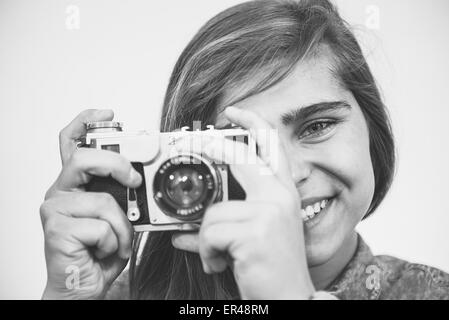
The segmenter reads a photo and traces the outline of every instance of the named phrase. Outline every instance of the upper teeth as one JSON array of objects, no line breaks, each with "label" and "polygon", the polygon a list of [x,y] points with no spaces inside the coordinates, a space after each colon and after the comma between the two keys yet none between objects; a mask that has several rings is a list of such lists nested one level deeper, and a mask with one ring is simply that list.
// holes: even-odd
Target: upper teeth
[{"label": "upper teeth", "polygon": [[309,205],[303,209],[301,209],[301,215],[304,221],[306,221],[313,218],[313,217],[323,209],[325,208],[329,201],[328,199],[324,199],[313,204]]}]

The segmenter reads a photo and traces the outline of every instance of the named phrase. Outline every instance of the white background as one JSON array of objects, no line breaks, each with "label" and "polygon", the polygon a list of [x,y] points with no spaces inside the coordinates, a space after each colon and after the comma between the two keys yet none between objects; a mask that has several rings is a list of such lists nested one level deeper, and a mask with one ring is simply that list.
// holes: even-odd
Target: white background
[{"label": "white background", "polygon": [[[181,51],[200,26],[218,12],[241,1],[233,0],[130,1],[0,0],[0,132],[1,146],[0,171],[0,298],[39,298],[46,280],[42,230],[38,211],[45,192],[59,172],[58,131],[84,108],[113,108],[119,119],[135,129],[157,129],[162,100],[171,70]],[[449,204],[448,200],[449,156],[449,106],[447,100],[449,77],[449,2],[442,0],[423,1],[407,0],[342,0],[337,2],[343,16],[352,24],[356,25],[357,33],[379,83],[392,116],[399,154],[397,175],[391,192],[376,214],[360,225],[359,230],[375,253],[385,253],[409,260],[432,265],[449,272]],[[69,18],[79,9],[79,27]]]}]

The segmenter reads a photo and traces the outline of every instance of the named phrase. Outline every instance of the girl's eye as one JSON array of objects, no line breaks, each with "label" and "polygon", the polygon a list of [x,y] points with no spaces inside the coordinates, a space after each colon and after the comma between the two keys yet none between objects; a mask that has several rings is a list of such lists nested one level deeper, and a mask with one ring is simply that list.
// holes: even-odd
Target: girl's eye
[{"label": "girl's eye", "polygon": [[335,122],[331,121],[327,120],[329,121],[318,121],[310,124],[303,130],[299,133],[298,137],[299,139],[311,137],[317,137],[323,135],[329,131],[335,124]]}]

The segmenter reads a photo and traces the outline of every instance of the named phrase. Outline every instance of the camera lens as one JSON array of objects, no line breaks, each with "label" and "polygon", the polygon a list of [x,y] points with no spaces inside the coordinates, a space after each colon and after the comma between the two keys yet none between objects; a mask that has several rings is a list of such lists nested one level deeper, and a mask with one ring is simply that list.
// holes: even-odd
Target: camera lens
[{"label": "camera lens", "polygon": [[221,197],[221,178],[219,172],[212,163],[198,155],[194,154],[180,155],[169,159],[162,163],[155,175],[153,185],[154,199],[163,212],[180,220],[191,221],[201,218],[207,206],[216,201]]},{"label": "camera lens", "polygon": [[203,194],[205,190],[205,185],[203,175],[197,171],[193,170],[194,169],[184,167],[175,171],[169,175],[166,187],[167,188],[166,193],[172,201],[181,207],[190,207],[200,199]]}]

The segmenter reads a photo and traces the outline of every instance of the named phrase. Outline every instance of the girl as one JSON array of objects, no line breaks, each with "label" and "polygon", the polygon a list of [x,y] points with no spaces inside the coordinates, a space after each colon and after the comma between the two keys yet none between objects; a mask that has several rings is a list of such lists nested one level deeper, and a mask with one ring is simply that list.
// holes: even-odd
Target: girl
[{"label": "girl", "polygon": [[[355,230],[357,224],[376,210],[389,189],[394,171],[395,154],[393,138],[388,116],[373,77],[355,38],[332,4],[324,0],[296,1],[250,1],[224,11],[206,23],[183,51],[173,71],[164,101],[161,131],[171,131],[198,121],[224,129],[234,123],[250,131],[259,144],[264,144],[256,133],[258,129],[277,129],[280,139],[279,169],[275,171],[262,151],[260,167],[273,171],[273,175],[259,175],[255,167],[231,164],[231,170],[247,193],[247,200],[216,203],[208,208],[199,232],[179,233],[160,232],[150,233],[144,241],[135,241],[132,248],[132,228],[115,200],[107,194],[85,192],[83,186],[94,176],[111,176],[127,187],[138,187],[142,179],[121,155],[103,150],[76,149],[75,141],[84,134],[86,122],[113,119],[112,111],[89,110],[81,114],[60,133],[63,168],[59,177],[47,193],[41,212],[45,234],[48,277],[44,298],[217,299],[394,299],[449,298],[449,276],[439,270],[385,256],[374,256]],[[212,158],[224,153],[226,158],[233,147],[244,153],[246,146],[231,142],[222,144],[211,141],[203,150]],[[81,285],[76,290],[66,288],[67,266],[78,266]],[[122,271],[130,258],[130,271]]]}]

